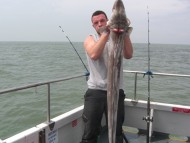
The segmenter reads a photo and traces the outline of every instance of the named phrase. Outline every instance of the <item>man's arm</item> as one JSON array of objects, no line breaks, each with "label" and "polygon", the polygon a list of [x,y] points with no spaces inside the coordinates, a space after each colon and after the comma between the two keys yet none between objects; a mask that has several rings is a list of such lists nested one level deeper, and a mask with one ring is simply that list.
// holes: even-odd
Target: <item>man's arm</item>
[{"label": "man's arm", "polygon": [[131,59],[133,55],[133,47],[130,39],[129,34],[126,34],[125,41],[125,46],[123,50],[123,54],[125,59]]},{"label": "man's arm", "polygon": [[88,36],[84,42],[84,47],[87,52],[87,53],[91,59],[96,60],[100,57],[102,53],[104,48],[109,36],[109,33],[103,32],[100,37],[98,41],[95,41],[93,37],[94,36]]}]

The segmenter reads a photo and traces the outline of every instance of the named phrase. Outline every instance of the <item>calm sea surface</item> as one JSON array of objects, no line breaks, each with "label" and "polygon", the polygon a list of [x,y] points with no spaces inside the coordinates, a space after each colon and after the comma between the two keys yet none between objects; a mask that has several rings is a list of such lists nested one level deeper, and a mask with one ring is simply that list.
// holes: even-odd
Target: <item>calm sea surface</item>
[{"label": "calm sea surface", "polygon": [[[86,71],[80,60],[72,47],[69,43],[59,42],[0,42],[0,90],[36,83],[48,81],[61,78],[84,74]],[[47,86],[41,86],[34,88],[0,95],[0,138],[3,139],[40,123],[46,121],[47,107]],[[176,45],[150,44],[150,52],[151,72],[158,72],[180,74],[190,74],[190,45]],[[51,117],[54,117],[78,106],[83,104],[83,96],[87,87],[85,77],[81,78],[52,84],[51,89]],[[154,76],[151,80],[151,100],[156,101],[186,105],[190,105],[190,78],[185,78]],[[138,71],[147,71],[148,67],[147,48],[147,44],[134,44],[134,55],[133,59],[124,61],[124,69]],[[147,75],[143,79],[143,75],[138,75],[138,84],[137,99],[147,99]],[[134,74],[124,74],[125,90],[127,97],[133,98],[134,90]],[[82,44],[83,43],[73,43],[85,64],[86,64],[86,59]]]}]

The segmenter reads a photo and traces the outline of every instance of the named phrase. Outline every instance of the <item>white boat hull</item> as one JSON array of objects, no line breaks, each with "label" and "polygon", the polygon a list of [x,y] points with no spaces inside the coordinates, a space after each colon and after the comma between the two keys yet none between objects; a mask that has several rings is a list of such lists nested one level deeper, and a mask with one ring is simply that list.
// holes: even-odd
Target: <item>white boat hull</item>
[{"label": "white boat hull", "polygon": [[[54,125],[51,131],[48,123],[44,123],[37,125],[37,126],[22,132],[0,142],[5,143],[79,143],[81,139],[83,131],[83,125],[82,118],[83,106],[79,107],[52,119],[50,124]],[[174,134],[184,136],[190,136],[190,106],[184,106],[172,104],[168,104],[155,102],[151,102],[151,108],[153,112],[153,116],[152,131],[157,132],[169,134]],[[142,130],[146,130],[146,123],[143,119],[147,112],[147,102],[142,100],[136,101],[129,99],[125,99],[125,117],[124,126],[134,127]],[[105,121],[103,120],[101,125],[105,125]]]}]

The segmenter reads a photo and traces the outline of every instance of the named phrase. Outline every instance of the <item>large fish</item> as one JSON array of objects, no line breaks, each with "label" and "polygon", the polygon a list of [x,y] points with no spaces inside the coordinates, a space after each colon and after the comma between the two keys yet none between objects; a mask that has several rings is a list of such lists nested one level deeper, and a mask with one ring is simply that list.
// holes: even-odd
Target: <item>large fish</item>
[{"label": "large fish", "polygon": [[111,50],[109,53],[108,72],[108,80],[107,93],[108,113],[108,133],[109,143],[115,143],[116,141],[116,135],[117,115],[118,104],[119,94],[119,89],[120,77],[121,67],[123,56],[124,40],[127,32],[129,28],[130,29],[129,25],[130,23],[126,16],[124,4],[123,4],[122,0],[116,0],[113,6],[112,12],[112,16],[108,22],[108,26],[110,30],[110,40],[111,44],[110,45]]}]

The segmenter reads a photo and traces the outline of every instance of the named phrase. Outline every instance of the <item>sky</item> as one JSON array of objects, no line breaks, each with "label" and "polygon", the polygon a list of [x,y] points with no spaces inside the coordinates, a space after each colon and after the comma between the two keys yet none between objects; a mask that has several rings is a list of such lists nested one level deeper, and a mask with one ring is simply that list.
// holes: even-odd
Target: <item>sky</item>
[{"label": "sky", "polygon": [[[67,35],[72,42],[83,42],[88,35],[95,32],[91,23],[91,16],[94,11],[99,10],[105,11],[110,18],[111,14],[111,10],[115,0],[0,0],[0,41],[47,41],[51,42],[54,41],[68,41],[66,37]],[[190,0],[123,0],[125,7],[127,17],[130,19],[133,30],[131,34],[131,41],[134,43],[147,43],[148,35],[148,10],[149,12],[149,17],[150,43],[173,44],[186,44],[190,45]],[[61,26],[64,32],[58,27]]]}]

